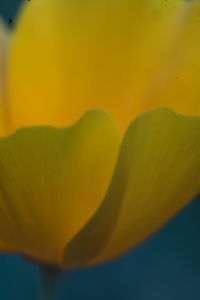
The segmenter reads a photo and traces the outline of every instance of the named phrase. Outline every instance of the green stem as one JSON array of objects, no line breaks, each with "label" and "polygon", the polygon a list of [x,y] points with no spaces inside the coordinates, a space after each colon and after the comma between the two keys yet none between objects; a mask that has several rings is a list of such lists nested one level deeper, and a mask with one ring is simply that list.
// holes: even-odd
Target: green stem
[{"label": "green stem", "polygon": [[40,266],[40,285],[41,295],[40,299],[43,300],[56,300],[56,296],[57,294],[61,276],[61,271],[57,269],[49,267]]}]

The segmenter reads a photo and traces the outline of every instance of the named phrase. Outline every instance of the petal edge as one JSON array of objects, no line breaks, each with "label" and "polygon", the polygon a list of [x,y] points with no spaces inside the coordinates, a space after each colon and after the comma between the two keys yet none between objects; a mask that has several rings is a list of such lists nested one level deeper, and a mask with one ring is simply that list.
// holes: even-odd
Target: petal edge
[{"label": "petal edge", "polygon": [[137,245],[154,232],[183,207],[199,192],[200,184],[200,117],[185,116],[174,112],[167,108],[161,108],[144,113],[131,123],[127,131],[121,146],[117,164],[112,181],[105,198],[101,206],[97,212],[89,222],[71,242],[66,249],[64,258],[66,266],[74,267],[97,263],[103,261],[114,258],[122,254]]}]

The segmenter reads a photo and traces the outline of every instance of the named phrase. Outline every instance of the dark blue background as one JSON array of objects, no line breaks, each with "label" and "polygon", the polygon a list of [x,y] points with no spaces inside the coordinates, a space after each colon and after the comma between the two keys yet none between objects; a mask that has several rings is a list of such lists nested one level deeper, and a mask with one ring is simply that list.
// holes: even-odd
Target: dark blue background
[{"label": "dark blue background", "polygon": [[[58,299],[83,300],[111,300],[182,300],[200,300],[200,203],[198,197],[167,225],[151,238],[139,247],[128,254],[115,261],[99,266],[67,273],[63,278]],[[35,266],[26,262],[19,256],[0,254],[0,299],[3,300],[34,300],[38,299],[38,277],[37,270]],[[21,1],[19,0],[0,0],[0,13],[9,24],[9,18],[13,19]]]}]

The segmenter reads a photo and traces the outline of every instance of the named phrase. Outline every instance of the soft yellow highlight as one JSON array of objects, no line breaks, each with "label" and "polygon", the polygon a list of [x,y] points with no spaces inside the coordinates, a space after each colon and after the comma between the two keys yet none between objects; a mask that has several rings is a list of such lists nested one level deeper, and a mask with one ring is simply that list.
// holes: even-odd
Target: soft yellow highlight
[{"label": "soft yellow highlight", "polygon": [[75,266],[99,262],[114,258],[135,246],[151,234],[185,205],[199,192],[200,184],[200,117],[194,117],[179,115],[168,109],[162,108],[154,111],[150,111],[137,118],[130,126],[124,137],[114,175],[106,196],[100,208],[88,224],[72,241],[70,246],[66,249],[65,258],[66,267],[77,267]]},{"label": "soft yellow highlight", "polygon": [[70,240],[95,212],[102,200],[109,184],[113,171],[120,141],[120,135],[111,117],[105,111],[89,111],[73,126],[68,128],[38,127],[21,129],[11,136],[0,139],[0,227],[1,251],[5,250],[5,244],[14,251],[20,252],[36,260],[61,266],[64,249]]},{"label": "soft yellow highlight", "polygon": [[[183,207],[200,191],[200,117],[188,116],[177,113],[200,114],[200,1],[128,0],[35,0],[24,4],[11,37],[6,28],[0,23],[0,233],[0,251],[18,251],[34,261],[55,265],[61,268],[72,268],[97,263],[117,257],[144,240]],[[176,112],[168,108],[156,108],[163,105],[173,108]]]},{"label": "soft yellow highlight", "polygon": [[70,0],[35,0],[28,4],[19,20],[13,43],[10,65],[10,83],[11,111],[15,128],[22,125],[49,124],[64,126],[73,122],[87,109],[91,107],[100,107],[105,109],[113,115],[123,133],[133,117],[150,108],[165,105],[183,113],[200,114],[200,87],[199,83],[200,57],[200,28],[199,24],[200,2],[177,0],[170,1],[150,0],[106,0],[100,1],[88,0],[84,1]]}]

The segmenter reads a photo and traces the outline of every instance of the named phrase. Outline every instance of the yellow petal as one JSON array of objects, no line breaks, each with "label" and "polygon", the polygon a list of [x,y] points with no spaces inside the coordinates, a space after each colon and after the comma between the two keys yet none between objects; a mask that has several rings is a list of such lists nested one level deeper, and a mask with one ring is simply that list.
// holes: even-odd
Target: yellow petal
[{"label": "yellow petal", "polygon": [[71,267],[94,263],[113,258],[121,254],[135,246],[146,238],[156,230],[184,206],[199,192],[200,184],[200,117],[191,117],[178,114],[168,109],[162,108],[154,111],[150,111],[145,113],[135,120],[130,126],[124,138],[119,154],[118,160],[111,184],[105,198],[97,212],[94,216],[78,235],[73,239],[67,248],[65,254],[65,265]]},{"label": "yellow petal", "polygon": [[6,25],[0,17],[0,136],[5,135],[9,130],[10,122],[9,124],[8,107],[8,93],[7,78],[8,52],[9,54],[10,38],[11,36],[9,30],[6,26]]},{"label": "yellow petal", "polygon": [[7,252],[5,253],[10,252],[14,252],[14,249],[6,244],[2,242],[0,242],[0,251],[3,252]]},{"label": "yellow petal", "polygon": [[86,113],[76,124],[69,128],[37,127],[22,128],[12,135],[0,139],[0,239],[14,251],[18,251],[31,258],[40,261],[60,265],[61,263],[64,249],[69,241],[94,213],[101,202],[108,187],[114,168],[120,140],[119,132],[110,115],[103,111],[95,110]]},{"label": "yellow petal", "polygon": [[11,112],[14,122],[14,128],[23,125],[42,124],[65,125],[71,123],[79,117],[85,109],[93,107],[101,107],[110,112],[118,123],[123,131],[137,114],[151,107],[163,105],[170,106],[178,111],[193,114],[200,113],[199,88],[200,56],[200,28],[199,23],[200,1],[175,0],[171,1],[157,0],[108,0],[100,1],[88,0],[83,2],[75,0],[35,0],[28,3],[19,18],[12,49],[10,65],[10,82]]}]

